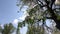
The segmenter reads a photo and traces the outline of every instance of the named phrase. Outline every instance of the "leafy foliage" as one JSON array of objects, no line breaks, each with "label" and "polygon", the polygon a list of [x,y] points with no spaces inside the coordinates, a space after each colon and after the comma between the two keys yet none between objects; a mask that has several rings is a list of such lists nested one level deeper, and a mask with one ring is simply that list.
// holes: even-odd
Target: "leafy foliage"
[{"label": "leafy foliage", "polygon": [[28,25],[28,29],[27,34],[44,34],[44,31],[42,27],[36,27],[33,25],[29,26]]},{"label": "leafy foliage", "polygon": [[[22,23],[21,22],[19,26],[23,26],[23,24],[26,24],[27,23],[29,26],[28,26],[29,28],[28,28],[28,31],[29,31],[27,34],[35,34],[35,32],[33,31],[42,30],[37,28],[33,27],[33,25],[35,25],[35,23],[39,22],[39,21],[43,20],[43,22],[42,23],[44,24],[42,26],[44,25],[46,19],[53,19],[56,22],[56,24],[59,24],[60,21],[60,15],[57,15],[56,11],[57,13],[56,6],[58,5],[54,4],[55,3],[55,0],[21,0],[23,6],[20,6],[23,7],[23,6],[28,6],[29,8],[27,9],[27,12],[28,12],[29,16],[26,17],[25,20]],[[42,31],[42,33],[39,31],[41,34],[45,32]],[[60,28],[59,26],[60,26],[60,25],[56,26]],[[19,5],[21,5],[19,4]],[[55,5],[53,6],[53,5]],[[55,7],[53,8],[53,7]],[[45,24],[46,25],[46,24]],[[30,27],[29,27],[30,26]],[[40,26],[39,26],[40,27]],[[44,28],[44,27],[43,27]],[[48,27],[47,27],[48,28]],[[31,33],[30,33],[31,32]]]},{"label": "leafy foliage", "polygon": [[2,27],[2,32],[1,30],[2,34],[9,34],[13,33],[15,28],[12,24],[11,22],[10,24],[5,24],[3,29]]}]

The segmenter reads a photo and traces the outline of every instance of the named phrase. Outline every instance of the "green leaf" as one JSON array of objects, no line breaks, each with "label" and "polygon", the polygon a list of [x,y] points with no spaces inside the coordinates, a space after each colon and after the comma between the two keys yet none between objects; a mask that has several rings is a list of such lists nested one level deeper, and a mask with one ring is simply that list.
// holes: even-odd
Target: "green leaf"
[{"label": "green leaf", "polygon": [[57,19],[60,20],[60,16],[57,16]]}]

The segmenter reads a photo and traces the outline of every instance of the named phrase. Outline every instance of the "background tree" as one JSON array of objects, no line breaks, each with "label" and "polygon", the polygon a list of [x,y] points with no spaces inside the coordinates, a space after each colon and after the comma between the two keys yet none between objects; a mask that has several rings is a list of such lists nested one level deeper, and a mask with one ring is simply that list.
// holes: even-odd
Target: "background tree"
[{"label": "background tree", "polygon": [[[59,25],[60,26],[60,15],[59,12],[60,12],[60,5],[59,5],[60,3],[57,5],[56,2],[58,2],[58,0],[57,1],[56,0],[19,0],[17,6],[20,7],[20,11],[24,6],[28,6],[28,9],[26,10],[28,14],[30,15],[25,18],[25,21],[23,21],[23,24],[27,23],[28,25],[31,25],[31,26],[34,25],[35,23],[37,23],[37,22],[40,23],[39,21],[41,21],[42,20],[42,27],[44,28],[44,24],[47,28],[52,29],[50,28],[45,25],[45,21],[46,19],[51,19],[54,20],[56,24],[56,26],[58,29],[60,29]],[[60,2],[60,1],[59,2]]]},{"label": "background tree", "polygon": [[0,24],[0,34],[2,33],[2,26]]},{"label": "background tree", "polygon": [[13,23],[8,23],[10,24],[4,24],[4,27],[0,30],[2,30],[1,33],[4,34],[12,34],[13,33],[15,28],[12,24]]},{"label": "background tree", "polygon": [[18,23],[16,34],[20,34],[20,27],[21,27],[20,23]]},{"label": "background tree", "polygon": [[28,26],[28,29],[27,34],[44,34],[44,29],[42,27],[34,25],[30,26]]}]

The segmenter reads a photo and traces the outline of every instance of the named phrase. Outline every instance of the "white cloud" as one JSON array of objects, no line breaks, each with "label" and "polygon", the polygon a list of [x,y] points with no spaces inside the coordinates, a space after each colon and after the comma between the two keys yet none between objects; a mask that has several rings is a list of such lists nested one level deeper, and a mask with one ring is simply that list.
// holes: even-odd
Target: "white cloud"
[{"label": "white cloud", "polygon": [[56,22],[55,24],[54,20],[48,19],[46,19],[46,25],[51,28],[51,27],[56,26]]},{"label": "white cloud", "polygon": [[28,14],[25,12],[24,13],[24,14],[18,18],[16,19],[14,19],[13,24],[18,24],[18,21],[20,21],[20,22],[25,20],[25,19]]},{"label": "white cloud", "polygon": [[25,20],[26,16],[29,16],[27,12],[28,11],[23,11],[23,15],[16,19],[14,19],[13,24],[16,24],[17,26],[18,22],[21,22]]},{"label": "white cloud", "polygon": [[20,20],[24,21],[26,16],[27,15],[22,15],[24,16],[19,17],[19,21]]},{"label": "white cloud", "polygon": [[23,21],[24,21],[27,15],[28,16],[29,16],[27,12],[25,10],[24,13],[21,17],[18,18]]},{"label": "white cloud", "polygon": [[14,22],[12,23],[17,25],[18,23],[18,19],[16,19],[13,21]]},{"label": "white cloud", "polygon": [[28,28],[27,27],[27,26],[24,27],[20,29],[21,34],[26,34]]},{"label": "white cloud", "polygon": [[4,24],[2,24],[0,25],[3,29],[4,28]]},{"label": "white cloud", "polygon": [[3,27],[3,24],[0,25]]},{"label": "white cloud", "polygon": [[[26,8],[24,8],[23,13],[23,15],[16,19],[14,19],[13,23],[15,26],[16,27],[19,21],[20,21],[20,22],[25,20],[26,16],[29,16],[29,14],[25,11],[26,10]],[[27,30],[27,27],[24,27],[20,29],[21,34],[26,34]],[[15,34],[14,32],[13,34]]]}]

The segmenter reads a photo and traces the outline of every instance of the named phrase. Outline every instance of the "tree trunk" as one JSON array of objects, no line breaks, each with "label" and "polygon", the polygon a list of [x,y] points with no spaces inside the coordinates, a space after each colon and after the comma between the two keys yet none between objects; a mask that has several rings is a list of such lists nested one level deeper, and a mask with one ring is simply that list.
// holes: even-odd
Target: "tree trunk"
[{"label": "tree trunk", "polygon": [[56,26],[60,31],[60,20],[57,19],[57,16],[54,12],[54,10],[51,10],[53,9],[48,6],[47,7],[48,9],[51,14],[51,19],[53,19],[55,21],[56,25]]}]

